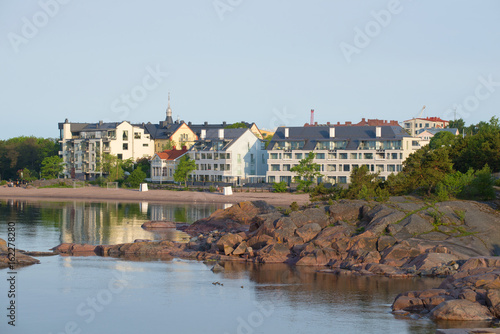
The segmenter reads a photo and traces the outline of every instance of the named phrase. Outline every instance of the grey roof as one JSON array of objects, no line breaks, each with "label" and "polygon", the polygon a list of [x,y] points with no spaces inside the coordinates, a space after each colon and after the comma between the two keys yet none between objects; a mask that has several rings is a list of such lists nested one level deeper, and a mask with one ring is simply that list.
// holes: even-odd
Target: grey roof
[{"label": "grey roof", "polygon": [[193,145],[192,150],[199,151],[207,151],[212,150],[216,147],[216,150],[225,150],[229,149],[236,140],[242,136],[245,132],[250,131],[249,129],[237,128],[239,129],[224,129],[224,138],[219,140],[219,129],[207,129],[205,139],[200,139]]},{"label": "grey roof", "polygon": [[422,129],[418,129],[420,130],[416,133],[419,134],[425,131],[427,131],[432,134],[434,135],[440,132],[449,132],[455,135],[459,134],[459,130],[456,128],[426,128]]},{"label": "grey roof", "polygon": [[145,128],[146,133],[150,134],[151,139],[169,139],[175,131],[177,131],[182,124],[185,124],[181,122],[182,123],[174,122],[176,123],[169,124],[165,127],[162,127],[161,124],[152,124],[150,123],[142,125],[137,125]]},{"label": "grey roof", "polygon": [[[114,122],[100,123],[102,122],[96,123],[71,123],[67,122],[70,124],[70,131],[73,133],[83,132],[102,131],[107,130],[116,129],[117,126],[123,122]],[[59,129],[63,129],[62,128],[65,123],[59,123]]]},{"label": "grey roof", "polygon": [[[275,142],[294,141],[304,141],[303,150],[313,150],[317,142],[326,141],[347,141],[347,145],[346,149],[352,150],[357,149],[361,140],[378,140],[382,141],[389,140],[399,140],[405,137],[411,137],[401,126],[380,126],[381,130],[381,137],[376,138],[376,126],[307,126],[303,127],[288,127],[289,135],[285,138],[285,127],[279,127],[276,131],[267,149],[273,149]],[[335,137],[330,139],[330,128],[335,128]]]}]

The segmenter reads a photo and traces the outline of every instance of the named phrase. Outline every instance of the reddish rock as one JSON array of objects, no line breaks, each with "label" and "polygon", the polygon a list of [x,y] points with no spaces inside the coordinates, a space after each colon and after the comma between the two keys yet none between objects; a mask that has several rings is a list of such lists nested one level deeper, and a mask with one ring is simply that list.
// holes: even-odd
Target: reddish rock
[{"label": "reddish rock", "polygon": [[486,297],[486,302],[491,311],[495,317],[500,318],[500,290],[498,289],[492,289],[487,292]]},{"label": "reddish rock", "polygon": [[342,221],[351,222],[356,221],[362,218],[362,214],[363,210],[362,209],[366,203],[362,201],[355,201],[341,200],[336,202],[332,205],[329,208],[330,217],[335,221]]},{"label": "reddish rock", "polygon": [[409,262],[406,266],[409,267],[415,266],[416,270],[429,270],[433,268],[440,267],[452,261],[458,260],[457,256],[451,254],[435,253],[427,253],[419,255]]},{"label": "reddish rock", "polygon": [[172,228],[176,228],[176,224],[174,222],[166,221],[149,221],[144,223],[140,226],[144,229],[159,229]]},{"label": "reddish rock", "polygon": [[242,241],[234,250],[232,253],[234,255],[241,255],[247,252],[247,243],[244,241]]},{"label": "reddish rock", "polygon": [[216,246],[220,249],[218,250],[223,251],[227,254],[225,249],[229,247],[232,248],[243,240],[243,236],[242,238],[241,235],[229,233],[220,238],[216,243]]},{"label": "reddish rock", "polygon": [[297,229],[295,232],[298,236],[304,240],[304,242],[307,242],[315,238],[321,230],[321,228],[319,224],[315,223],[309,223]]},{"label": "reddish rock", "polygon": [[259,236],[254,236],[250,238],[247,242],[248,246],[254,248],[252,249],[257,250],[269,244],[274,243],[274,239],[270,236],[266,235],[257,235]]},{"label": "reddish rock", "polygon": [[265,263],[282,263],[287,261],[290,257],[290,252],[289,248],[282,244],[278,243],[274,244],[268,245],[258,251],[256,258],[258,262]]},{"label": "reddish rock", "polygon": [[57,246],[52,248],[51,250],[52,250],[55,252],[66,254],[70,252],[71,249],[74,244],[72,243],[62,243]]},{"label": "reddish rock", "polygon": [[430,315],[431,319],[436,320],[446,320],[453,321],[451,320],[469,321],[488,320],[492,320],[494,317],[487,307],[480,304],[463,299],[456,299],[452,300],[444,301],[432,310]]},{"label": "reddish rock", "polygon": [[392,306],[392,310],[394,311],[403,310],[411,312],[419,312],[424,311],[425,307],[421,299],[416,297],[412,297],[404,294],[397,296]]}]

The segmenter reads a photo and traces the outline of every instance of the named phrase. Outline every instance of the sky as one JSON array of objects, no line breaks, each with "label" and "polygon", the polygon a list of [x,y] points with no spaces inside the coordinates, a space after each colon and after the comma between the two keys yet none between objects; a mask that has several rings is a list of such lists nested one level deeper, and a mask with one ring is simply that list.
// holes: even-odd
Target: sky
[{"label": "sky", "polygon": [[211,123],[253,121],[262,129],[272,129],[279,125],[300,126],[309,121],[311,108],[315,110],[315,119],[318,123],[359,122],[363,117],[402,121],[421,115],[448,119],[463,118],[468,125],[500,115],[500,1],[427,0],[353,1],[341,0],[189,0],[132,0],[64,0],[16,1],[0,0],[0,139],[22,136],[59,137],[58,123],[67,119],[71,122],[126,121],[135,123],[164,121],[170,91],[173,118],[196,123]]}]

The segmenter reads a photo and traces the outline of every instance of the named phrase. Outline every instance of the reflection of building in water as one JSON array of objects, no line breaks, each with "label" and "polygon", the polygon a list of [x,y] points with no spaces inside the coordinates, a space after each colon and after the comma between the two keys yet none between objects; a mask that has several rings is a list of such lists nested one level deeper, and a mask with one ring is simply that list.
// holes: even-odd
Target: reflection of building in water
[{"label": "reflection of building in water", "polygon": [[70,243],[84,243],[96,245],[103,244],[115,244],[132,242],[137,239],[162,240],[166,239],[174,241],[185,242],[189,239],[185,233],[173,229],[166,231],[157,231],[153,232],[142,229],[140,225],[149,220],[165,220],[191,223],[199,219],[207,217],[216,210],[222,208],[223,204],[197,205],[180,205],[137,203],[95,203],[73,202],[63,206],[61,214],[61,242]]},{"label": "reflection of building in water", "polygon": [[218,209],[224,208],[224,204],[196,205],[176,205],[154,204],[150,204],[149,208],[150,212],[150,220],[155,221],[168,221],[188,223],[192,223],[200,219],[208,217],[211,214]]},{"label": "reflection of building in water", "polygon": [[99,203],[90,203],[74,202],[62,208],[61,241],[70,243],[107,244],[115,244],[128,242],[132,242],[136,239],[152,239],[153,234],[139,227],[147,220],[147,216],[140,214],[139,204]]}]

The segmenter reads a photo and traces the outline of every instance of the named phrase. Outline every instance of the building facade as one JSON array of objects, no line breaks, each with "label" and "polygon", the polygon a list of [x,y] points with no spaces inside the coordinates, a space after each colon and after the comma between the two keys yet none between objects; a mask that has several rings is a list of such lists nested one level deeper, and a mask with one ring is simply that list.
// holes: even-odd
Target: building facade
[{"label": "building facade", "polygon": [[449,121],[443,120],[438,117],[427,117],[425,118],[412,118],[414,119],[404,121],[403,124],[404,129],[408,131],[411,136],[416,136],[420,130],[432,128],[442,129],[447,127],[449,125]]},{"label": "building facade", "polygon": [[151,165],[151,181],[161,183],[174,182],[174,174],[180,159],[189,151],[184,147],[180,150],[174,149],[170,150],[166,150],[155,154],[150,163]]},{"label": "building facade", "polygon": [[323,176],[318,182],[346,184],[350,182],[350,175],[353,170],[363,165],[367,166],[369,171],[373,173],[379,173],[379,177],[384,180],[392,173],[396,173],[402,170],[402,162],[413,152],[421,147],[419,138],[413,138],[399,126],[315,126],[311,127],[279,127],[273,137],[268,147],[268,155],[266,180],[270,183],[283,181],[289,184],[293,182],[296,174],[290,169],[299,164],[300,160],[306,158],[310,152],[315,152],[314,162],[320,165],[320,171]]},{"label": "building facade", "polygon": [[193,173],[193,181],[233,183],[231,184],[240,185],[244,183],[252,183],[264,181],[266,174],[266,167],[267,153],[264,146],[264,142],[260,139],[249,129],[201,129],[199,139],[192,147],[189,152],[191,158],[195,160],[197,169]]},{"label": "building facade", "polygon": [[126,121],[118,123],[71,123],[67,120],[63,123],[59,123],[61,151],[58,152],[63,161],[65,167],[63,173],[66,177],[84,179],[90,179],[103,174],[99,167],[103,154],[108,153],[114,155],[123,160],[131,158],[134,161],[140,158],[153,156],[154,150],[154,142],[140,125],[133,125]]}]

